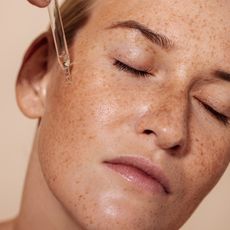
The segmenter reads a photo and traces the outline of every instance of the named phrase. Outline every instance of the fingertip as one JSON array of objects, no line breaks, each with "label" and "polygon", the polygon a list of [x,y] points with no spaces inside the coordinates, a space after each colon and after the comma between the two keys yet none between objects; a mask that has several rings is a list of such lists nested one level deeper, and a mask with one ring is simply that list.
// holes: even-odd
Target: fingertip
[{"label": "fingertip", "polygon": [[48,5],[50,2],[50,0],[28,0],[30,3],[36,6],[40,7],[44,7],[48,6]]}]

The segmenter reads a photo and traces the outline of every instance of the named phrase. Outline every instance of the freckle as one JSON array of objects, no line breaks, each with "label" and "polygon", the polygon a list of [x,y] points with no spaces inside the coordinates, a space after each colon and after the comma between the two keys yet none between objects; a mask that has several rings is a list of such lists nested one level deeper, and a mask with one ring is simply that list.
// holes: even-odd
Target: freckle
[{"label": "freckle", "polygon": [[204,154],[204,152],[202,150],[200,154],[202,157]]},{"label": "freckle", "polygon": [[94,202],[93,207],[96,208],[97,206],[96,202],[95,204]]},{"label": "freckle", "polygon": [[80,201],[83,197],[83,195],[80,195],[79,198]]},{"label": "freckle", "polygon": [[96,138],[94,137],[96,136],[89,136],[89,140],[90,138],[91,140]]},{"label": "freckle", "polygon": [[54,175],[54,177],[52,179],[53,182],[55,182],[57,178],[57,175]]},{"label": "freckle", "polygon": [[90,220],[90,224],[93,224],[93,220],[91,218]]}]

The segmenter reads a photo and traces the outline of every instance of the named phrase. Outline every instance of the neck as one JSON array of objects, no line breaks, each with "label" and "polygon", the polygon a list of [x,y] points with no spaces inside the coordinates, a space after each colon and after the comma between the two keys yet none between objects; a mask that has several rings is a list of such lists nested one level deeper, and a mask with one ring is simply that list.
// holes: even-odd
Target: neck
[{"label": "neck", "polygon": [[28,169],[25,184],[22,201],[20,212],[17,219],[15,221],[15,230],[38,230],[42,229],[53,230],[61,230],[66,229],[71,230],[75,230],[79,229],[76,225],[73,220],[70,216],[64,209],[59,202],[54,196],[48,187],[42,172],[40,165],[37,148],[38,135],[36,135],[31,155]]}]

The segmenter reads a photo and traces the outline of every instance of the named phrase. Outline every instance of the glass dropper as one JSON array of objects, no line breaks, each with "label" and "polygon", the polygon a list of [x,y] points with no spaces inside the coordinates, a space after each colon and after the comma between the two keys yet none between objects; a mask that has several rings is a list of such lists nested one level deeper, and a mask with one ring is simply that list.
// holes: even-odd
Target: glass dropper
[{"label": "glass dropper", "polygon": [[58,61],[61,67],[64,72],[67,81],[71,81],[70,65],[71,63],[65,35],[63,24],[60,11],[59,8],[58,1],[56,0],[51,0],[51,1],[48,7],[49,15],[50,19],[50,23],[54,41]]}]

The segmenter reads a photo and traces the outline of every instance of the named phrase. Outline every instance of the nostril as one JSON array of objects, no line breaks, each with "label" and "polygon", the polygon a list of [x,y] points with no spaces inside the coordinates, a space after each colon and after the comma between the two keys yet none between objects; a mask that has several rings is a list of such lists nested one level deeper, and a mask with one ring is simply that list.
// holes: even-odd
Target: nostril
[{"label": "nostril", "polygon": [[151,130],[147,129],[145,131],[144,129],[144,134],[145,134],[149,135],[155,133]]},{"label": "nostril", "polygon": [[155,140],[157,145],[161,148],[166,150],[166,149],[171,152],[172,152],[172,154],[176,153],[180,151],[182,151],[184,144],[182,139],[181,138],[177,138],[173,133],[169,135],[166,133],[168,135],[165,135],[165,133],[159,133],[162,134],[158,136],[152,129],[144,129],[142,133],[143,134],[150,136],[148,137],[152,136],[151,139],[154,135],[155,136]]},{"label": "nostril", "polygon": [[176,145],[172,147],[171,146],[171,150],[175,151],[179,150],[181,146],[180,145]]}]

